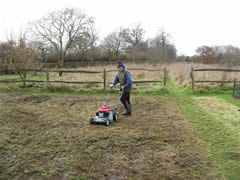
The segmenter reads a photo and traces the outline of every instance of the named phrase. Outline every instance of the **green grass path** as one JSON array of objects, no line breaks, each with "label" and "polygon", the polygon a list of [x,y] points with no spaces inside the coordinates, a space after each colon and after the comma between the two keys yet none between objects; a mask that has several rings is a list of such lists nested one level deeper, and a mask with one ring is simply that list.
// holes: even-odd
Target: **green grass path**
[{"label": "green grass path", "polygon": [[[206,143],[209,149],[209,159],[214,162],[218,169],[218,172],[215,172],[223,179],[240,179],[240,155],[236,155],[225,153],[228,152],[240,152],[240,137],[238,132],[227,126],[224,122],[220,121],[217,117],[210,113],[208,113],[212,111],[201,108],[198,102],[194,100],[194,97],[203,95],[194,95],[190,93],[190,89],[184,89],[178,86],[172,81],[168,81],[168,85],[169,95],[176,103],[179,108],[183,113],[186,119],[192,124],[198,135],[201,140]],[[240,104],[238,101],[233,99],[230,94],[222,94],[224,95],[217,94],[213,94],[209,96],[216,96],[217,98],[221,98],[232,104],[236,105]],[[239,120],[240,118],[240,112],[239,114]]]}]

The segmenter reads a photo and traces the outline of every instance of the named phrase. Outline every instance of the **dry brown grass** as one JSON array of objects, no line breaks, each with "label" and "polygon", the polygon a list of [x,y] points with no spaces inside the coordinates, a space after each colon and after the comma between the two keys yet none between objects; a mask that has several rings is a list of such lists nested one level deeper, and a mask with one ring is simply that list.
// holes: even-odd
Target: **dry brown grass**
[{"label": "dry brown grass", "polygon": [[[127,68],[140,68],[155,69],[162,70],[165,66],[169,72],[169,76],[179,84],[184,85],[182,86],[187,86],[191,85],[191,80],[190,76],[191,68],[192,67],[196,69],[203,68],[229,68],[240,69],[240,66],[232,66],[220,64],[214,64],[208,65],[196,63],[186,63],[176,62],[174,63],[163,63],[159,64],[147,63],[130,63],[126,64]],[[63,73],[62,77],[58,77],[58,73],[50,73],[50,80],[69,81],[96,81],[103,82],[103,73],[95,74],[71,73]],[[232,72],[194,72],[195,81],[196,80],[228,81],[232,81],[235,79],[240,80],[240,73]],[[147,81],[148,80],[163,80],[163,72],[153,71],[155,72],[147,71],[140,71],[130,70],[130,72],[134,81],[143,80]],[[79,68],[77,69],[84,70],[96,71],[111,70],[116,69],[115,63],[114,65],[106,65],[90,66]],[[96,88],[98,89],[103,87],[103,84],[98,84],[76,85],[68,84],[67,86],[75,88]],[[35,73],[27,75],[27,79],[34,79],[39,80],[37,79],[45,80],[47,76],[43,73]],[[195,86],[202,87],[220,87],[227,86],[226,84],[206,83],[200,83]],[[112,82],[118,72],[107,72],[107,81],[108,83]],[[155,86],[154,84],[135,84],[134,86],[143,88],[147,87],[151,88]],[[1,79],[5,79],[16,78],[16,76],[0,76]],[[51,84],[57,86],[61,86],[58,84]],[[232,83],[229,83],[228,86],[232,86]]]},{"label": "dry brown grass", "polygon": [[[168,71],[170,76],[180,84],[185,86],[189,86],[191,84],[191,80],[190,76],[191,68],[192,67],[196,69],[203,68],[229,68],[240,69],[240,66],[232,66],[220,64],[214,64],[208,65],[196,63],[183,63],[177,62],[175,63],[171,63],[169,64],[165,63],[157,64],[145,63],[131,64],[133,63],[126,64],[127,68],[139,68],[158,69],[162,69],[166,67]],[[240,73],[232,72],[194,72],[195,80],[204,80],[227,81],[232,81],[235,79],[240,80]],[[77,74],[65,73],[62,77],[58,77],[56,73],[52,76],[58,80],[75,81],[103,81],[103,74]],[[163,72],[137,71],[133,71],[133,70],[129,72],[131,72],[133,80],[163,80]],[[107,70],[116,69],[115,65],[107,65],[103,66],[97,65],[99,66],[91,66],[78,69],[90,70],[103,71],[104,67]],[[210,86],[221,87],[226,86],[222,84],[210,83],[201,83],[196,86]],[[107,82],[112,82],[117,72],[107,72]],[[145,86],[143,85],[137,85],[140,86]],[[229,85],[232,86],[232,84]]]},{"label": "dry brown grass", "polygon": [[[194,63],[182,63],[178,62],[180,63],[174,63],[166,65],[167,69],[170,73],[170,76],[180,84],[187,86],[191,84],[191,80],[190,76],[191,68],[192,66],[194,69],[207,68],[219,68],[236,69],[240,69],[240,67],[238,66],[232,66],[220,64],[215,64],[209,65]],[[226,81],[232,81],[235,79],[240,80],[240,73],[232,72],[194,72],[194,76],[195,80],[199,80]],[[198,86],[217,86],[217,84],[215,83],[206,83],[202,84],[198,84]]]},{"label": "dry brown grass", "polygon": [[[86,74],[78,73],[80,74],[73,73],[75,74],[67,73],[63,73],[65,74],[61,77],[57,77],[57,74],[53,74],[53,77],[55,77],[59,80],[79,81],[84,81],[82,80],[88,81],[103,81],[103,74]],[[155,80],[158,80],[162,78],[163,77],[163,73],[159,72],[139,71],[131,71],[131,76],[132,74],[133,79]],[[151,64],[126,64],[127,69],[130,68],[139,68],[158,69],[163,69],[164,66],[161,64],[155,64],[157,65]],[[90,66],[82,68],[78,68],[81,70],[98,71],[103,71],[105,67],[106,70],[112,70],[116,69],[116,66],[114,65],[109,65],[101,66],[97,65],[99,66]],[[107,75],[107,79],[108,81],[112,81],[114,78],[117,72],[108,72]]]},{"label": "dry brown grass", "polygon": [[[74,73],[63,73],[63,77],[59,77],[57,73],[51,73],[51,75],[50,79],[54,80],[52,79],[63,81],[96,81],[103,82],[103,73],[96,74],[92,74]],[[141,80],[146,80],[144,81],[151,80],[163,80],[163,72],[159,71],[153,71],[155,72],[147,71],[142,71],[131,70],[130,72],[134,81]],[[162,64],[138,63],[140,64],[126,64],[127,69],[130,68],[144,68],[156,70],[157,69],[162,70],[165,66]],[[98,65],[99,66],[90,66],[82,68],[78,68],[81,70],[97,71],[101,71],[103,72],[104,68],[107,70],[112,70],[116,69],[116,65],[106,65],[102,66]],[[118,72],[107,72],[107,81],[108,83],[113,81],[117,73]],[[102,84],[96,85],[94,84],[95,87],[102,87]],[[138,86],[143,87],[146,85],[140,84],[136,85]],[[92,86],[94,85],[89,85]]]}]

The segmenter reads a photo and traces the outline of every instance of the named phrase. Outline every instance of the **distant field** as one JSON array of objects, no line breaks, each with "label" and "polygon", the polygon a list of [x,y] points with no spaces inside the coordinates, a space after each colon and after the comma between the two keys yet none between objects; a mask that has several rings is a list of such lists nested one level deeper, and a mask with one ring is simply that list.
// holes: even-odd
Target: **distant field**
[{"label": "distant field", "polygon": [[[168,69],[169,73],[173,78],[178,83],[185,86],[190,86],[191,84],[191,80],[190,76],[191,68],[192,66],[194,69],[215,68],[236,69],[240,70],[240,66],[233,65],[215,64],[208,64],[188,63],[182,63],[178,62],[180,63],[174,63],[166,65],[167,69]],[[222,81],[233,81],[234,79],[239,80],[240,80],[240,73],[236,72],[194,72],[195,80],[199,80]],[[221,87],[228,86],[232,87],[232,84],[228,84],[222,85],[214,83],[202,83],[200,84],[196,84],[196,87],[210,87],[217,88],[221,86]]]}]

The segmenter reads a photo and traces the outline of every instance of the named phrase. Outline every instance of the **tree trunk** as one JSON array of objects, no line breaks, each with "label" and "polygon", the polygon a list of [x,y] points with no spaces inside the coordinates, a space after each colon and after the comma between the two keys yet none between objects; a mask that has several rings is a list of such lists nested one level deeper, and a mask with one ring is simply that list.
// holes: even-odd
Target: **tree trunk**
[{"label": "tree trunk", "polygon": [[[65,55],[61,54],[58,61],[58,68],[61,69],[63,68],[64,62],[64,56]],[[62,72],[59,72],[59,77],[61,77],[62,76]]]}]

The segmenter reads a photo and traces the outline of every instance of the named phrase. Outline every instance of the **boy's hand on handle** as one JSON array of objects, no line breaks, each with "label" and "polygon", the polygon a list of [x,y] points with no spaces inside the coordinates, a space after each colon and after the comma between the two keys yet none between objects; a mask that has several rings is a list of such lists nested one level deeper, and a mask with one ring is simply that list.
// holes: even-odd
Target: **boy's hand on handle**
[{"label": "boy's hand on handle", "polygon": [[121,87],[121,90],[125,89],[124,88],[123,84]]},{"label": "boy's hand on handle", "polygon": [[115,86],[112,84],[110,84],[110,88],[113,88]]}]

